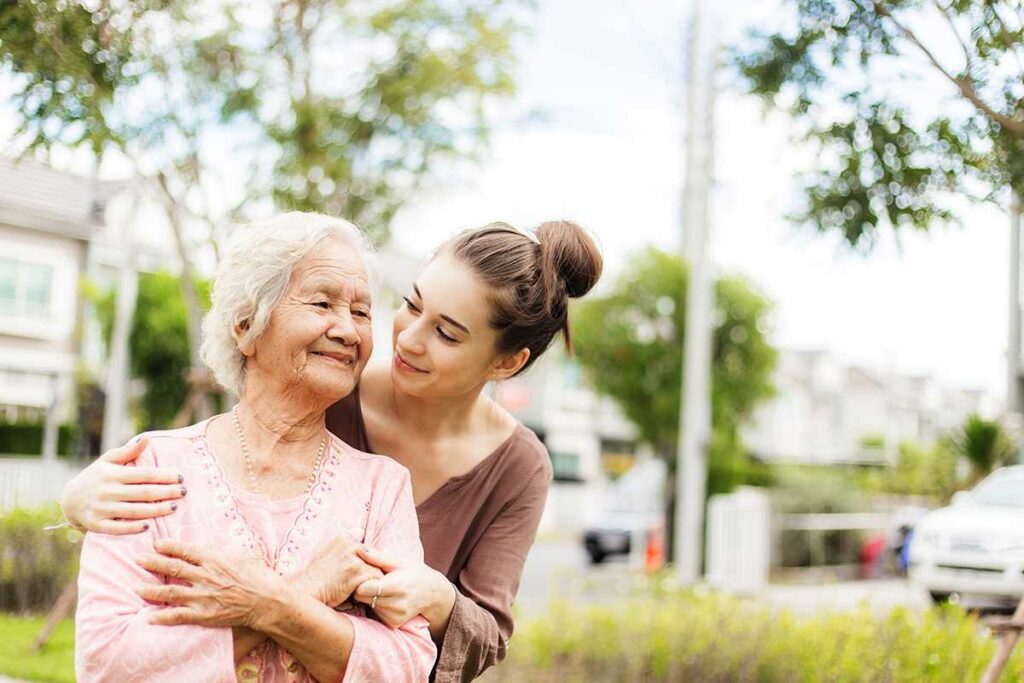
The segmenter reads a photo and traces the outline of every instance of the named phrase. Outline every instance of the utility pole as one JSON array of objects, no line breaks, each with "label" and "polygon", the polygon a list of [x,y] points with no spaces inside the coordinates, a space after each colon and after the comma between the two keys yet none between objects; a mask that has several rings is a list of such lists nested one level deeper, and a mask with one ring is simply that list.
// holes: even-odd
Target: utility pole
[{"label": "utility pole", "polygon": [[709,232],[708,207],[712,173],[714,81],[718,41],[716,21],[705,10],[702,0],[694,0],[688,45],[686,169],[683,197],[683,254],[690,266],[686,306],[686,324],[683,353],[682,394],[677,455],[675,528],[676,576],[684,586],[700,581],[701,575],[708,450],[711,434],[711,361],[713,290],[714,271],[708,253]]},{"label": "utility pole", "polygon": [[1011,191],[1010,220],[1009,308],[1007,362],[1007,387],[1006,410],[1010,415],[1024,412],[1024,403],[1021,361],[1022,355],[1022,302],[1021,264],[1022,256],[1021,247],[1022,197],[1015,191]]}]

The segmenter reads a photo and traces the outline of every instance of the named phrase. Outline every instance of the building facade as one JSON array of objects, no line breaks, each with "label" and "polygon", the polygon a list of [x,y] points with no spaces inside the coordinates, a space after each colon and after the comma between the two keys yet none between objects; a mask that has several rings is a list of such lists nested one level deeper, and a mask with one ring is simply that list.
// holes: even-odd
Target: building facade
[{"label": "building facade", "polygon": [[80,286],[89,269],[91,244],[103,233],[106,205],[123,186],[60,172],[30,160],[19,162],[0,158],[0,416],[9,421],[68,420],[73,407],[74,374],[79,365],[84,341],[83,328],[86,324]]},{"label": "building facade", "polygon": [[883,464],[895,462],[899,444],[908,441],[928,445],[955,428],[972,412],[992,417],[999,409],[995,400],[983,392],[944,387],[928,377],[910,377],[868,368],[844,366],[827,352],[781,350],[774,380],[777,395],[758,407],[743,436],[754,457],[765,461],[816,464]]}]

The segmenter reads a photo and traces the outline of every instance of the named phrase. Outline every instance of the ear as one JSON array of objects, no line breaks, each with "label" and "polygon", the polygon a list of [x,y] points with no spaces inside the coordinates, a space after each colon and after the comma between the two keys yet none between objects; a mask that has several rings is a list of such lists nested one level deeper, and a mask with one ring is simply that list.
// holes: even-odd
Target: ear
[{"label": "ear", "polygon": [[530,351],[527,347],[518,351],[499,358],[492,367],[488,375],[488,381],[502,380],[513,376],[526,364],[530,357]]},{"label": "ear", "polygon": [[251,342],[243,342],[244,337],[249,328],[249,324],[248,320],[244,320],[236,325],[233,330],[233,336],[240,351],[244,356],[249,357],[253,356],[255,352],[255,345]]}]

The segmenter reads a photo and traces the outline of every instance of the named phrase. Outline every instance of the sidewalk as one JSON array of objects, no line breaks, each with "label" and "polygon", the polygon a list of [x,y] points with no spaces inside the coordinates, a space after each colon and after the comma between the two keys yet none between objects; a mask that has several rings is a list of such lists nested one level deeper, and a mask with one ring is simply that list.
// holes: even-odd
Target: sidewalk
[{"label": "sidewalk", "polygon": [[882,579],[818,584],[770,584],[753,597],[777,609],[785,609],[795,614],[806,615],[834,611],[853,611],[866,604],[873,612],[886,613],[897,607],[904,607],[914,611],[926,610],[932,603],[925,591],[902,579]]}]

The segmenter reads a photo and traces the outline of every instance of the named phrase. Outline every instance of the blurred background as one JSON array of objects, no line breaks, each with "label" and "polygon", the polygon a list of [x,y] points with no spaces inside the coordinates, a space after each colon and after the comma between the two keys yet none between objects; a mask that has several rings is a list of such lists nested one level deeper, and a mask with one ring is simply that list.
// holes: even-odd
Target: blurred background
[{"label": "blurred background", "polygon": [[[501,220],[525,229],[555,217],[575,220],[598,237],[607,263],[601,283],[571,310],[575,354],[553,349],[526,375],[492,387],[493,395],[546,442],[556,476],[519,591],[516,645],[494,680],[963,680],[980,678],[997,647],[990,632],[1024,594],[1024,469],[1019,468],[1022,421],[1020,192],[1024,192],[1024,12],[1016,1],[861,2],[857,0],[644,0],[290,0],[272,3],[25,0],[0,4],[0,611],[0,674],[41,681],[73,680],[73,630],[62,594],[76,572],[77,531],[46,532],[65,482],[100,453],[143,430],[193,422],[225,405],[197,361],[198,329],[219,249],[234,225],[287,209],[320,211],[352,219],[372,236],[380,255],[374,295],[376,354],[388,357],[392,313],[432,249],[457,230]],[[1024,677],[1021,657],[1013,657],[1003,679]]]}]

